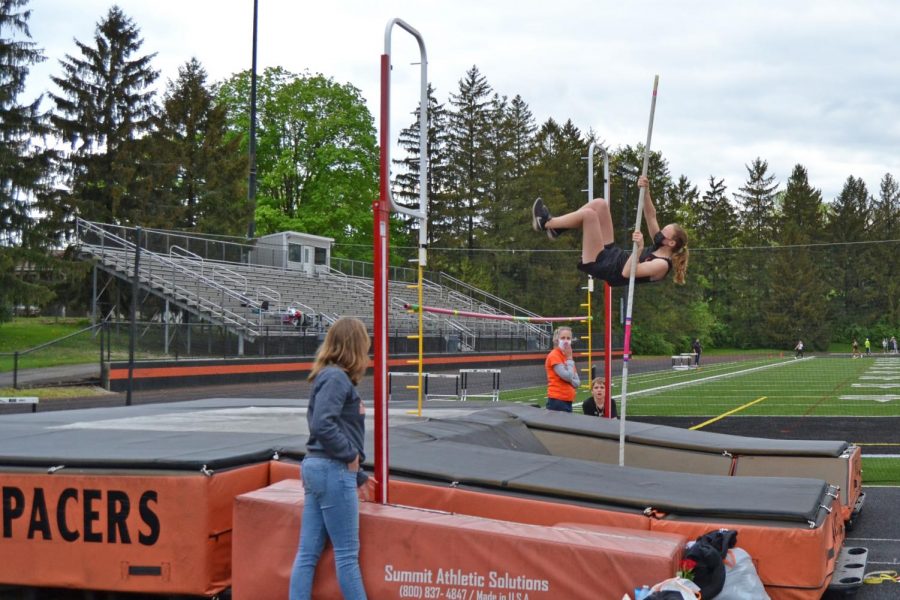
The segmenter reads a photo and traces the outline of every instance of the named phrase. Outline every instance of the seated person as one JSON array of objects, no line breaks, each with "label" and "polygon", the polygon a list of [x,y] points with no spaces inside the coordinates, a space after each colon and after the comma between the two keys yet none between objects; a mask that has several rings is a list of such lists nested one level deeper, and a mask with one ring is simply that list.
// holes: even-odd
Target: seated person
[{"label": "seated person", "polygon": [[[592,396],[583,402],[582,407],[585,415],[594,416],[601,416],[606,417],[603,412],[605,402],[604,397],[604,393],[605,387],[603,378],[597,377],[592,380],[591,390]],[[617,411],[615,402],[612,398],[610,403],[611,413],[610,418],[617,418]]]}]

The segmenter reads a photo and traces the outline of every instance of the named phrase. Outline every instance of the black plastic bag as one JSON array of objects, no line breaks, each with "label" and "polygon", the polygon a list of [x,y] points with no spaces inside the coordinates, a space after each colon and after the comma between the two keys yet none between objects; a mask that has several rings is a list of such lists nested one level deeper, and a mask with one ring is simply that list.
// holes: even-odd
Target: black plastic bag
[{"label": "black plastic bag", "polygon": [[725,581],[725,569],[723,560],[729,549],[735,547],[737,535],[736,531],[722,529],[710,532],[698,538],[686,551],[684,558],[693,560],[696,564],[693,570],[693,581],[701,589],[703,600],[712,600],[722,591]]}]

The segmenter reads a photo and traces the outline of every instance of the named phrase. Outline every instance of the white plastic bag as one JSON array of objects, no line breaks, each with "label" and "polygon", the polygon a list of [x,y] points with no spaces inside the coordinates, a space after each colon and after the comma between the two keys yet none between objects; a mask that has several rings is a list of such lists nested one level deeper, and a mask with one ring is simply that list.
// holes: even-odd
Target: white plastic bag
[{"label": "white plastic bag", "polygon": [[723,590],[715,598],[715,600],[770,600],[758,575],[749,554],[741,548],[736,547],[728,551],[728,555],[724,561],[726,574]]},{"label": "white plastic bag", "polygon": [[652,587],[652,592],[665,591],[675,591],[681,594],[683,600],[695,600],[700,597],[700,588],[690,580],[676,577],[662,581]]}]

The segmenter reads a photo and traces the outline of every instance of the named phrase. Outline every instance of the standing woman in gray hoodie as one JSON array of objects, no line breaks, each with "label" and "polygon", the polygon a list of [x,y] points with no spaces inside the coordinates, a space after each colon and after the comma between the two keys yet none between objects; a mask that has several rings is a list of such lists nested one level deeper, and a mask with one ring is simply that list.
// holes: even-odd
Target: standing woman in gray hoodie
[{"label": "standing woman in gray hoodie", "polygon": [[366,595],[359,566],[359,500],[356,489],[365,484],[367,477],[359,468],[364,459],[365,408],[355,388],[367,369],[370,340],[364,324],[359,319],[342,317],[332,325],[319,349],[308,379],[314,383],[307,413],[309,432],[306,455],[301,466],[305,496],[299,546],[290,578],[290,600],[307,600],[311,598],[315,569],[327,539],[331,540],[334,550],[337,577],[344,600],[366,600]]}]

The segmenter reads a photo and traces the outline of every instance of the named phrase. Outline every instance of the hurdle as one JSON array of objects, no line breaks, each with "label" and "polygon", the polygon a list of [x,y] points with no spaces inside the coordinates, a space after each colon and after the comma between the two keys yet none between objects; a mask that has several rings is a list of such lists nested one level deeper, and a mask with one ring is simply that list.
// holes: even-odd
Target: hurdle
[{"label": "hurdle", "polygon": [[[423,372],[422,375],[423,386],[422,393],[425,400],[452,399],[460,399],[460,374],[444,373],[431,373]],[[455,380],[455,394],[443,393],[431,393],[429,390],[429,382],[431,378],[436,379],[451,379]],[[419,377],[418,371],[414,372],[388,372],[388,399],[392,401],[392,383],[394,377]],[[404,389],[411,390],[419,390],[419,385],[407,385]]]},{"label": "hurdle", "polygon": [[[500,380],[501,369],[460,369],[459,375],[461,388],[460,401],[466,401],[470,398],[488,398],[493,402],[499,402]],[[468,394],[468,376],[471,374],[480,374],[491,374],[492,386],[491,394]]]},{"label": "hurdle", "polygon": [[680,354],[671,356],[672,364],[672,369],[677,370],[687,370],[693,368],[694,354],[692,353],[682,353]]}]

